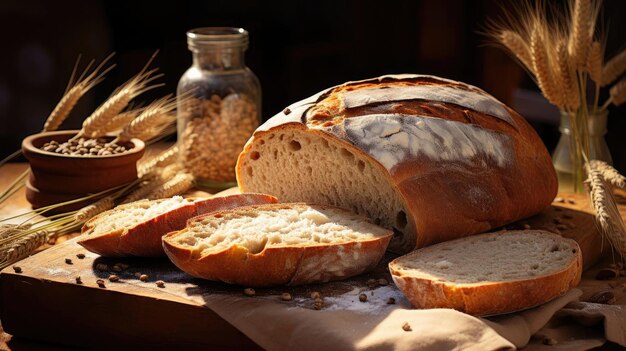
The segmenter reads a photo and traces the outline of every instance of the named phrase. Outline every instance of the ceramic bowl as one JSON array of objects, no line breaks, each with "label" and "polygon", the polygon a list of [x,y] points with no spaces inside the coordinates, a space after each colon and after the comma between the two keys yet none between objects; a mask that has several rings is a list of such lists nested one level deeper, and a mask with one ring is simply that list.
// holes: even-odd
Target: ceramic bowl
[{"label": "ceramic bowl", "polygon": [[[138,139],[131,139],[133,147],[124,153],[102,156],[89,155],[85,156],[65,155],[43,150],[39,148],[49,141],[54,140],[60,143],[65,142],[78,133],[77,129],[62,131],[47,132],[31,135],[24,139],[22,143],[22,151],[30,165],[30,174],[26,186],[26,196],[33,208],[37,208],[82,197],[131,182],[137,178],[137,170],[136,163],[143,155],[145,148],[144,143]],[[63,211],[82,207],[85,204],[78,203],[72,206],[64,207]]]}]

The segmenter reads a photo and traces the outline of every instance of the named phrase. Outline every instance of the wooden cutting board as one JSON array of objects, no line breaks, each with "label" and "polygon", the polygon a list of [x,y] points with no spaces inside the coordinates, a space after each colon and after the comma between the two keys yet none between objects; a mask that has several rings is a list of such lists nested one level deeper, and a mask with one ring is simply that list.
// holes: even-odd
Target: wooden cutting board
[{"label": "wooden cutting board", "polygon": [[[23,272],[17,274],[11,266],[0,273],[0,318],[5,331],[15,336],[62,344],[106,349],[115,348],[186,349],[257,349],[256,344],[199,301],[185,298],[185,294],[216,292],[241,295],[242,288],[195,279],[181,272],[165,259],[106,259],[86,251],[72,239],[17,263]],[[533,218],[508,226],[509,229],[528,228],[550,230],[576,240],[581,247],[585,267],[589,267],[600,259],[601,242],[583,196],[563,195],[562,200]],[[325,296],[332,295],[337,283],[314,288],[324,291]],[[310,287],[287,290],[294,294],[310,295]],[[371,274],[354,279],[350,284],[364,284]],[[116,263],[128,265],[121,273],[111,271]],[[108,277],[113,272],[120,277],[120,282],[109,282]],[[141,282],[136,273],[148,274],[148,282]],[[156,280],[161,280],[166,284],[164,288],[157,287]],[[377,270],[387,275],[384,263]],[[104,280],[105,287],[98,287],[97,279]],[[102,271],[97,268],[102,263],[109,268]],[[76,277],[81,277],[82,284],[76,284]],[[77,257],[84,253],[83,259]]]}]

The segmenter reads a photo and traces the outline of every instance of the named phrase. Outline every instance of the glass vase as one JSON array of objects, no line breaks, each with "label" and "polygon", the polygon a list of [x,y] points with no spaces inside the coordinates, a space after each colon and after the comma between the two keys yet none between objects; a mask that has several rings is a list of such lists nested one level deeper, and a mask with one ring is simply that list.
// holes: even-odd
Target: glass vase
[{"label": "glass vase", "polygon": [[577,128],[573,124],[577,123],[581,126],[584,126],[584,119],[579,115],[569,113],[561,110],[560,125],[559,129],[562,134],[552,156],[553,162],[557,175],[559,187],[559,192],[580,193],[584,192],[584,183],[585,177],[583,152],[589,160],[600,160],[612,164],[612,158],[604,137],[607,131],[607,111],[601,111],[597,113],[589,114],[586,118],[587,129]]}]

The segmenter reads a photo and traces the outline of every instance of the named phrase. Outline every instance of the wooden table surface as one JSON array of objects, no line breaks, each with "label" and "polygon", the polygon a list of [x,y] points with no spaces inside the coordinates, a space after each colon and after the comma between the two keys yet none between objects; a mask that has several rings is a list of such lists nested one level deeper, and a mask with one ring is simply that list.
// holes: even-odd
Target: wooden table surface
[{"label": "wooden table surface", "polygon": [[[594,279],[599,269],[607,266],[611,261],[610,254],[605,257],[603,261],[585,273],[582,281],[580,287],[583,291],[583,299],[601,290],[610,290],[614,292],[616,296],[616,303],[626,304],[626,293],[624,292],[626,285],[626,278],[612,281],[600,281]],[[12,338],[9,334],[5,333],[0,328],[0,350],[64,350],[68,347],[58,347],[50,344],[27,340],[19,338]],[[26,201],[23,189],[14,194],[9,200],[0,205],[0,219],[17,214],[21,213],[30,208],[30,204]],[[0,189],[4,189],[14,179],[26,169],[27,165],[23,163],[15,163],[13,164],[8,164],[0,168]],[[586,196],[582,195],[566,195],[567,198],[575,198],[578,206],[586,207],[588,202]],[[626,193],[619,193],[618,200],[622,214],[626,219]],[[55,244],[63,242],[77,235],[77,233],[58,238]],[[207,193],[198,191],[193,195],[210,195]],[[43,246],[40,250],[46,249]],[[530,222],[532,225],[532,218]]]}]

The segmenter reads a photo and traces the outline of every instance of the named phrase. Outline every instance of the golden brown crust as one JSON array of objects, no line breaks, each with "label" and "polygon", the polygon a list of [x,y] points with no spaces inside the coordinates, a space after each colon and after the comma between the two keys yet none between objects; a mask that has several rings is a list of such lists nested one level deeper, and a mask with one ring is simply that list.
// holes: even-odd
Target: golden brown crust
[{"label": "golden brown crust", "polygon": [[[317,135],[323,134],[328,138],[340,143],[351,151],[367,155],[372,164],[382,167],[389,183],[403,200],[408,211],[409,223],[414,229],[415,243],[402,245],[392,242],[390,249],[402,253],[431,244],[482,232],[534,215],[550,204],[557,191],[557,180],[550,156],[539,137],[525,119],[478,88],[432,76],[403,75],[399,76],[388,76],[340,85],[297,103],[272,118],[258,129],[246,145],[237,162],[237,177],[241,191],[259,191],[249,185],[243,166],[253,145],[267,135],[295,128]],[[477,151],[469,158],[454,145],[448,150],[438,150],[439,154],[458,152],[458,160],[419,153],[408,155],[398,162],[385,164],[376,153],[376,143],[366,144],[361,136],[350,135],[349,126],[357,123],[353,129],[357,131],[364,130],[358,122],[377,114],[397,115],[400,122],[409,124],[427,122],[443,127],[439,130],[462,130],[455,135],[431,134],[432,140],[425,143],[441,140],[453,141],[475,136],[475,143],[469,147],[469,152]],[[346,109],[343,99],[345,93],[402,86],[410,87],[426,85],[462,89],[488,98],[506,117],[498,117],[448,102],[419,99],[370,103]],[[408,144],[421,149],[422,143],[418,137],[417,145]],[[407,117],[418,116],[414,123]],[[487,151],[499,156],[486,156]]]},{"label": "golden brown crust", "polygon": [[126,204],[100,214],[87,221],[82,229],[82,236],[77,242],[90,251],[108,257],[138,256],[143,257],[155,257],[164,255],[160,237],[164,234],[184,228],[188,219],[205,213],[254,204],[277,203],[277,199],[273,196],[261,194],[238,194],[229,196],[206,199],[198,199],[174,210],[167,212],[147,221],[142,222],[130,228],[125,227],[117,230],[96,235],[92,234],[98,222],[106,218],[111,212],[123,211],[146,202],[155,204],[163,200],[150,201],[142,200],[135,203]]},{"label": "golden brown crust", "polygon": [[509,313],[533,307],[549,301],[565,293],[580,283],[582,272],[582,255],[578,245],[574,240],[565,239],[576,251],[575,259],[571,261],[565,269],[554,273],[522,280],[468,284],[455,284],[450,282],[436,281],[424,277],[412,276],[407,271],[398,269],[400,264],[396,261],[392,261],[389,265],[390,272],[395,283],[415,308],[450,308],[476,316],[482,316]]},{"label": "golden brown crust", "polygon": [[[190,275],[201,278],[246,286],[258,287],[284,285],[298,285],[344,279],[373,269],[382,258],[392,235],[391,231],[385,236],[365,241],[351,242],[339,244],[322,244],[315,246],[290,246],[268,247],[256,254],[252,253],[246,248],[234,245],[217,252],[212,252],[203,256],[197,251],[177,245],[174,239],[179,236],[185,235],[188,229],[186,228],[178,232],[169,233],[162,238],[165,253],[176,266]],[[262,209],[270,210],[298,204],[278,204],[270,205],[249,206],[241,210]],[[235,212],[238,210],[227,210],[199,216],[198,219]],[[339,265],[343,269],[325,269],[331,267],[337,268]],[[332,206],[321,206],[327,208]]]}]

